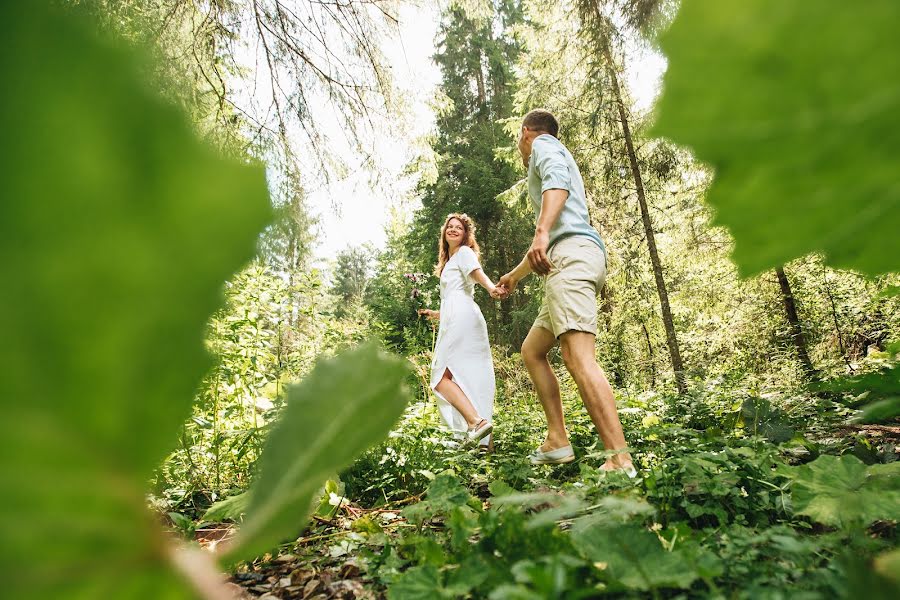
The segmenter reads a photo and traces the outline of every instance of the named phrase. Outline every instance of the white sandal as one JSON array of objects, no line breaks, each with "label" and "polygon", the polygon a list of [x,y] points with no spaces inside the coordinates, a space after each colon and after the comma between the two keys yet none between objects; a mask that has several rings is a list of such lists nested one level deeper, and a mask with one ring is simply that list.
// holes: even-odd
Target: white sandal
[{"label": "white sandal", "polygon": [[493,428],[493,424],[483,419],[473,428],[468,429],[466,434],[467,438],[467,443],[471,444],[475,444],[492,432]]}]

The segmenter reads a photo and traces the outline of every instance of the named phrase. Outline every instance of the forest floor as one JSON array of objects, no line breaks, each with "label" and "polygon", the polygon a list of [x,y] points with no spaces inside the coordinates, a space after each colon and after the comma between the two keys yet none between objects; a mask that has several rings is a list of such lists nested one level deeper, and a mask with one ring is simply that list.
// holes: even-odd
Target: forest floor
[{"label": "forest floor", "polygon": [[[860,577],[860,562],[898,546],[896,522],[884,519],[859,527],[819,523],[797,510],[790,485],[798,466],[823,455],[856,457],[862,466],[896,462],[900,425],[847,426],[847,408],[836,402],[800,392],[766,394],[764,399],[740,391],[710,389],[684,398],[650,393],[619,399],[620,415],[640,473],[636,479],[598,469],[606,457],[570,381],[563,385],[568,424],[578,460],[561,466],[532,466],[526,455],[543,440],[544,423],[539,404],[519,381],[498,393],[495,452],[488,454],[461,449],[441,427],[434,405],[422,398],[411,406],[387,441],[365,453],[333,485],[301,538],[236,569],[230,580],[246,597],[271,599],[488,597],[493,598],[583,598],[610,594],[620,597],[818,598],[845,595]],[[216,544],[233,534],[233,525],[205,523],[195,533],[201,545]]]}]

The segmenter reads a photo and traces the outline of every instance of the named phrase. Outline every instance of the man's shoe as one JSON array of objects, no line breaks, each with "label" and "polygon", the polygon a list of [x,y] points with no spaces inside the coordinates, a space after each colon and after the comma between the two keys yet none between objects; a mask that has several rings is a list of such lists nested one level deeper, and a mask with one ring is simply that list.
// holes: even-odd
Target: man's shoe
[{"label": "man's shoe", "polygon": [[603,468],[599,469],[608,473],[615,472],[620,472],[628,476],[628,478],[633,479],[637,476],[637,472],[632,463],[628,463],[627,465],[619,467],[613,468]]},{"label": "man's shoe", "polygon": [[553,450],[544,451],[539,448],[534,451],[529,457],[532,464],[538,465],[543,464],[563,464],[571,462],[575,460],[575,455],[571,445],[567,445]]}]

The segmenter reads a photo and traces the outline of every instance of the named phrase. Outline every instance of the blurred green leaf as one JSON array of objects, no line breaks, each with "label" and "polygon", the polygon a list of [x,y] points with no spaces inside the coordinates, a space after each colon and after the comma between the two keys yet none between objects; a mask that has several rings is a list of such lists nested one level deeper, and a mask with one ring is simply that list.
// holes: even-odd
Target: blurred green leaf
[{"label": "blurred green leaf", "polygon": [[830,265],[876,274],[900,269],[900,190],[895,169],[900,159],[900,87],[892,73],[900,72],[900,54],[896,50],[896,23],[900,22],[900,4],[894,0],[873,0],[862,5],[841,0],[822,0],[813,7],[804,3],[760,0],[730,3],[713,0],[684,1],[671,28],[661,36],[660,45],[669,59],[654,133],[692,147],[698,157],[715,168],[715,178],[707,198],[716,211],[716,222],[727,227],[735,238],[734,258],[744,276],[757,273],[811,252],[825,252]]},{"label": "blurred green leaf", "polygon": [[211,362],[202,344],[207,319],[221,302],[221,283],[253,254],[256,238],[269,214],[264,170],[227,162],[196,139],[184,115],[146,86],[146,59],[95,36],[90,23],[37,2],[0,2],[0,75],[5,91],[0,99],[0,128],[6,141],[0,151],[4,198],[0,205],[0,274],[5,289],[0,299],[1,362],[0,397],[5,415],[0,430],[0,564],[17,575],[3,584],[10,597],[59,598],[175,598],[191,596],[167,565],[161,527],[145,508],[146,483],[155,467],[175,444],[180,427],[189,417],[193,393]]},{"label": "blurred green leaf", "polygon": [[876,423],[884,423],[889,421],[900,415],[900,395],[894,397],[878,400],[865,405],[860,413],[854,420],[858,422],[867,424]]},{"label": "blurred green leaf", "polygon": [[260,462],[259,476],[252,486],[247,516],[233,544],[225,551],[224,560],[230,562],[252,557],[267,550],[300,531],[307,521],[314,495],[327,477],[345,467],[360,453],[384,437],[400,416],[410,397],[403,381],[408,371],[407,362],[386,354],[373,345],[366,345],[331,359],[320,361],[312,372],[297,385],[287,389],[287,405],[267,440]]},{"label": "blurred green leaf", "polygon": [[493,498],[495,498],[520,493],[504,481],[500,480],[495,480],[490,482],[488,488]]},{"label": "blurred green leaf", "polygon": [[570,556],[559,554],[554,554],[535,560],[525,560],[516,562],[510,570],[518,583],[527,585],[540,593],[536,597],[543,598],[561,598],[566,596],[566,592],[573,588],[572,571],[581,567],[586,566],[584,561]]},{"label": "blurred green leaf", "polygon": [[390,586],[387,597],[391,600],[432,600],[436,598],[453,598],[457,596],[443,586],[441,574],[435,566],[431,565],[411,567],[399,576]]},{"label": "blurred green leaf", "polygon": [[863,423],[880,423],[885,422],[900,414],[900,365],[891,364],[878,371],[857,376],[839,379],[822,384],[817,388],[832,392],[853,396],[852,407],[864,402],[861,413],[854,417],[853,421]]},{"label": "blurred green leaf", "polygon": [[888,287],[878,294],[878,298],[888,298],[895,297],[900,295],[900,286],[896,285],[893,285]]},{"label": "blurred green leaf", "polygon": [[523,585],[504,584],[494,588],[489,597],[490,600],[543,600],[547,597],[529,589]]},{"label": "blurred green leaf", "polygon": [[249,500],[249,493],[246,492],[237,494],[216,502],[209,507],[202,518],[203,521],[212,522],[221,522],[227,520],[239,521],[246,511]]},{"label": "blurred green leaf", "polygon": [[468,503],[472,497],[466,488],[457,477],[449,473],[439,473],[428,487],[427,500],[436,512],[447,512],[458,506],[462,506]]},{"label": "blurred green leaf", "polygon": [[857,458],[849,455],[839,457],[824,455],[810,463],[796,467],[792,489],[793,504],[796,514],[805,515],[822,524],[834,526],[866,525],[878,519],[900,519],[900,462],[868,467]]},{"label": "blurred green leaf", "polygon": [[893,549],[875,557],[873,561],[855,554],[849,554],[843,558],[843,567],[847,575],[847,596],[854,598],[865,598],[869,600],[894,600],[900,596],[900,549]]},{"label": "blurred green leaf", "polygon": [[418,525],[431,518],[441,515],[447,515],[455,508],[465,506],[473,502],[473,498],[459,479],[451,473],[439,473],[429,485],[425,499],[422,501],[407,507],[402,511],[402,515],[412,523]]},{"label": "blurred green leaf", "polygon": [[383,528],[374,520],[370,516],[366,515],[354,520],[351,526],[352,531],[374,535],[383,532]]},{"label": "blurred green leaf", "polygon": [[900,547],[884,553],[876,557],[874,561],[875,571],[892,581],[897,587],[897,591],[900,592]]},{"label": "blurred green leaf", "polygon": [[679,553],[666,551],[655,534],[639,526],[630,524],[611,526],[598,525],[591,520],[578,521],[573,528],[572,538],[575,545],[587,558],[600,566],[611,578],[632,589],[647,590],[662,588],[688,588],[699,576],[688,560]]}]

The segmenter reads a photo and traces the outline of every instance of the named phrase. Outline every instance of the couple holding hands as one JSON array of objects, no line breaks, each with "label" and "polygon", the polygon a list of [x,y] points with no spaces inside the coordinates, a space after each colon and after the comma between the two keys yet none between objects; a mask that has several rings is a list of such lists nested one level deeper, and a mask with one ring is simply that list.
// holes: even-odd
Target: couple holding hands
[{"label": "couple holding hands", "polygon": [[521,347],[521,354],[546,415],[548,430],[544,443],[529,456],[532,464],[562,464],[576,459],[568,439],[558,381],[548,360],[548,353],[559,342],[564,363],[577,386],[583,402],[607,450],[614,452],[601,467],[606,470],[622,470],[633,477],[635,473],[620,423],[611,386],[595,357],[595,338],[597,327],[597,296],[606,278],[606,250],[598,233],[590,224],[583,181],[572,155],[558,139],[559,122],[548,110],[530,111],[523,120],[517,145],[527,170],[528,193],[538,219],[533,241],[524,259],[494,285],[480,267],[474,224],[466,214],[449,214],[441,230],[436,274],[440,277],[441,310],[422,310],[418,312],[440,322],[432,366],[430,384],[437,397],[441,415],[451,429],[465,433],[468,442],[489,445],[491,439],[495,381],[486,323],[473,297],[476,282],[495,298],[504,299],[514,292],[520,280],[533,272],[546,278],[544,299],[537,318]]}]

